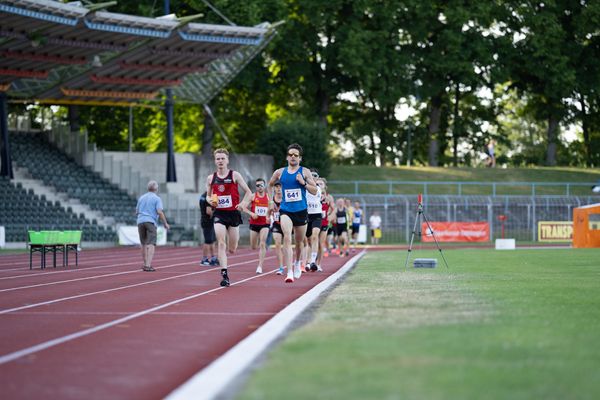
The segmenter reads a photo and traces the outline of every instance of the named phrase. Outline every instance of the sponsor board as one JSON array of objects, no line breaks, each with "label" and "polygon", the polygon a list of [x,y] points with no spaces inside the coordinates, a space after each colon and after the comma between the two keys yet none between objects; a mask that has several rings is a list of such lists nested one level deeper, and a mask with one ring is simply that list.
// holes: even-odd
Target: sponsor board
[{"label": "sponsor board", "polygon": [[[120,226],[117,231],[120,245],[140,245],[140,240],[137,226]],[[166,230],[161,226],[157,228],[157,245],[166,245],[167,239]]]},{"label": "sponsor board", "polygon": [[571,242],[573,238],[573,221],[538,221],[538,241],[543,242]]},{"label": "sponsor board", "polygon": [[[486,242],[490,240],[490,233],[489,224],[486,222],[430,222],[431,227],[435,235],[435,239],[440,242]],[[426,223],[422,223],[422,242],[433,242],[434,238]]]}]

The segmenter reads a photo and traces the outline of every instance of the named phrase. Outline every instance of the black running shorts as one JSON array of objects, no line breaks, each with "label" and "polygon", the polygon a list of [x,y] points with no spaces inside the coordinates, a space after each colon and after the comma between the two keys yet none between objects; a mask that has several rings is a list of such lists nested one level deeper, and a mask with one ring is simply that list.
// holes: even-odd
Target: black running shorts
[{"label": "black running shorts", "polygon": [[339,224],[335,226],[336,231],[337,232],[335,232],[337,236],[341,236],[342,233],[347,232],[347,225],[345,224]]},{"label": "black running shorts", "polygon": [[306,233],[306,237],[308,238],[312,236],[312,230],[315,229],[320,229],[322,222],[322,216],[319,212],[319,214],[308,214],[308,224]]},{"label": "black running shorts", "polygon": [[226,226],[227,228],[232,227],[236,227],[243,223],[240,212],[236,210],[230,211],[216,210],[213,215],[214,217],[214,224],[221,224]]},{"label": "black running shorts", "polygon": [[250,230],[251,230],[258,233],[263,229],[267,229],[269,228],[269,224],[259,225],[249,224]]},{"label": "black running shorts", "polygon": [[308,215],[307,210],[304,210],[296,212],[292,212],[280,210],[280,221],[282,215],[287,215],[291,220],[293,224],[293,226],[299,226],[306,225],[308,221]]},{"label": "black running shorts", "polygon": [[283,237],[283,232],[279,223],[274,223],[271,228],[271,232],[274,234],[275,233],[281,234]]}]

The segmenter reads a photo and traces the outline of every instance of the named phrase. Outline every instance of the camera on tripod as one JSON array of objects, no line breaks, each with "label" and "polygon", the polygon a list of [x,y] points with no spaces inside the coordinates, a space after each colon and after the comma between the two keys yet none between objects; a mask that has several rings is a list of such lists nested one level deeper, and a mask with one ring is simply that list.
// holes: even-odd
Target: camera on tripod
[{"label": "camera on tripod", "polygon": [[[434,232],[424,211],[423,200],[423,195],[419,194],[417,197],[417,212],[409,244],[407,256],[405,263],[405,269],[407,268],[413,244],[415,234],[418,228],[419,230],[419,237],[421,237],[421,217],[425,222],[427,227],[428,233],[430,233],[434,240],[437,248],[438,249],[446,267],[449,268],[448,264],[440,247]],[[416,268],[435,268],[437,265],[437,259],[425,258],[415,259],[413,265]]]}]

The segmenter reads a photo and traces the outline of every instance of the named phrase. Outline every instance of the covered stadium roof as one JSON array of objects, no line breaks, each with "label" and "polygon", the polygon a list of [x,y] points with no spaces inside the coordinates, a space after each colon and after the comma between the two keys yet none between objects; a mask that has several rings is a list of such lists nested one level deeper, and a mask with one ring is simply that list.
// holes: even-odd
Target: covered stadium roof
[{"label": "covered stadium roof", "polygon": [[195,17],[180,18],[172,17],[151,18],[107,12],[100,10],[115,2],[86,6],[80,2],[66,3],[49,0],[0,0],[0,92],[5,92],[10,99],[55,104],[128,105],[135,102],[164,101],[164,91],[171,88],[175,102],[206,103],[215,95],[251,60],[269,43],[276,33],[274,25],[267,23],[252,27],[204,24],[191,22]]}]

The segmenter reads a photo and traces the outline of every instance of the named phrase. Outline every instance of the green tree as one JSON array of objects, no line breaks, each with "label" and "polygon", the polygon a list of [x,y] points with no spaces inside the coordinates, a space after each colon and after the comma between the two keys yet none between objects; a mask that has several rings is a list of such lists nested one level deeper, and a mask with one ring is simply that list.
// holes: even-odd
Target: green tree
[{"label": "green tree", "polygon": [[279,119],[270,124],[263,135],[259,138],[258,147],[261,153],[269,154],[273,155],[276,168],[285,166],[287,147],[293,143],[297,143],[301,145],[303,149],[302,165],[312,168],[316,168],[321,176],[328,176],[331,166],[331,160],[327,150],[327,134],[320,121],[307,119],[304,117],[291,115]]}]

